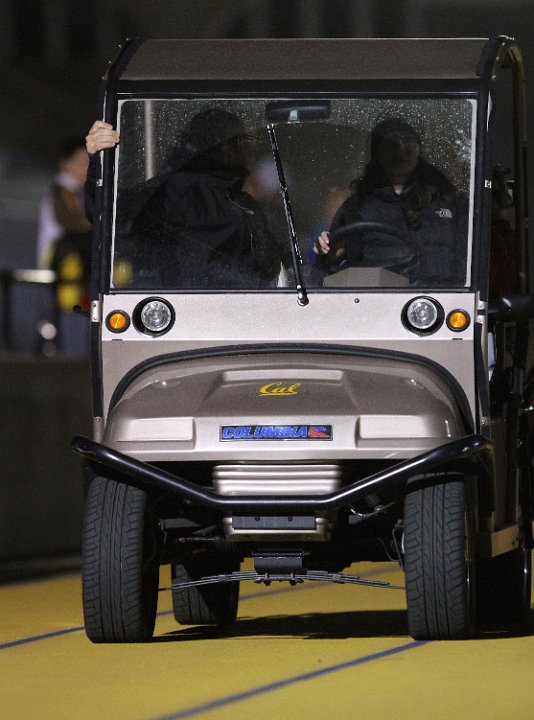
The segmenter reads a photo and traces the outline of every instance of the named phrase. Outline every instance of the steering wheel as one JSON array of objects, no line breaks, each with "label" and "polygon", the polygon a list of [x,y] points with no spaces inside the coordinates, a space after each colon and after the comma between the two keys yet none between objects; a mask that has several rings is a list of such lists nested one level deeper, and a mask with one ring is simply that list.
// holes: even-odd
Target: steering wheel
[{"label": "steering wheel", "polygon": [[[334,230],[330,234],[331,242],[339,240],[352,234],[351,245],[358,247],[363,245],[363,243],[378,243],[384,240],[379,235],[388,235],[404,252],[401,257],[391,258],[387,265],[382,265],[383,267],[407,265],[417,258],[418,254],[418,246],[408,237],[406,232],[393,225],[385,223],[372,221],[357,221]],[[377,235],[364,235],[364,233],[377,233]]]}]

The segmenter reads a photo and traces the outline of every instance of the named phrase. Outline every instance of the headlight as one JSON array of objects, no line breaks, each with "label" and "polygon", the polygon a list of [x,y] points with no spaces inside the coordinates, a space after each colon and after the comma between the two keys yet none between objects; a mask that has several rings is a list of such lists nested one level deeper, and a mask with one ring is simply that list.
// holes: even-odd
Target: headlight
[{"label": "headlight", "polygon": [[158,298],[151,298],[137,305],[134,315],[135,323],[138,330],[152,334],[162,334],[168,331],[172,326],[174,322],[174,312],[171,306],[165,301]]},{"label": "headlight", "polygon": [[444,311],[440,304],[436,301],[427,297],[418,297],[408,303],[403,309],[402,318],[405,325],[409,330],[418,334],[428,334],[436,331],[441,327],[444,317]]}]

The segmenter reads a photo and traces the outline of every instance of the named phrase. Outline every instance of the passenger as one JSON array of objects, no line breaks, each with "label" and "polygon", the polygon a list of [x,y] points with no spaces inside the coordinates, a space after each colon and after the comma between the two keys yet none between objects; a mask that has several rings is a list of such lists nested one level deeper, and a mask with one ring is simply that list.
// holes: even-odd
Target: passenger
[{"label": "passenger", "polygon": [[[457,286],[465,282],[465,268],[467,217],[467,202],[443,173],[425,160],[421,154],[421,140],[415,129],[401,118],[393,117],[379,122],[372,131],[370,160],[365,169],[363,177],[351,182],[351,195],[341,206],[333,219],[329,232],[323,232],[315,242],[314,251],[323,258],[328,273],[345,266],[365,266],[384,267],[407,277],[411,285]],[[384,223],[397,229],[398,240],[385,231],[362,232],[357,230],[343,237],[330,239],[330,235],[358,221],[370,221]]]},{"label": "passenger", "polygon": [[[260,205],[242,188],[253,164],[253,137],[247,134],[243,123],[235,114],[219,108],[211,108],[194,115],[179,140],[170,160],[171,169],[161,180],[133,222],[132,232],[139,249],[139,256],[133,259],[133,265],[157,267],[162,287],[201,289],[253,289],[275,285],[281,269],[281,260],[267,226],[267,222]],[[119,141],[118,135],[110,125],[97,120],[87,135],[87,149],[91,157],[100,150],[112,147]],[[94,159],[90,164],[87,187],[89,198],[94,197]]]}]

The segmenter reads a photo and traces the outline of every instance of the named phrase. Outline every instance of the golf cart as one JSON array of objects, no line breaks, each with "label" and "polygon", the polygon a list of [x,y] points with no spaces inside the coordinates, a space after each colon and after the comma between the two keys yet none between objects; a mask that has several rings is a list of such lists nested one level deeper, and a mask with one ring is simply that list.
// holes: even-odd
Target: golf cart
[{"label": "golf cart", "polygon": [[[100,152],[96,199],[91,316],[94,438],[75,437],[72,448],[82,455],[87,488],[83,544],[83,598],[86,633],[93,642],[147,642],[154,633],[161,565],[170,565],[174,615],[179,624],[228,624],[237,618],[240,583],[325,581],[387,585],[342,572],[358,561],[398,562],[405,572],[409,632],[416,639],[466,639],[491,628],[524,633],[529,621],[532,532],[532,396],[523,393],[528,365],[528,331],[534,305],[528,286],[523,69],[520,52],[512,38],[489,39],[133,40],[126,43],[105,76],[99,116],[121,132],[118,147]],[[416,130],[424,158],[447,179],[464,211],[456,216],[445,206],[432,211],[434,222],[455,223],[455,250],[443,248],[436,231],[432,273],[422,273],[424,248],[406,228],[361,218],[329,237],[360,258],[326,267],[315,242],[368,162],[373,129],[386,118],[399,118]],[[274,272],[214,246],[212,235],[220,230],[199,215],[186,228],[155,218],[156,197],[164,208],[181,172],[176,147],[195,153],[191,127],[212,110],[239,119],[254,147],[254,164],[243,188],[253,205],[226,198],[243,227],[260,217],[278,261]],[[196,154],[207,151],[206,129]],[[496,235],[496,220],[509,234]]]}]

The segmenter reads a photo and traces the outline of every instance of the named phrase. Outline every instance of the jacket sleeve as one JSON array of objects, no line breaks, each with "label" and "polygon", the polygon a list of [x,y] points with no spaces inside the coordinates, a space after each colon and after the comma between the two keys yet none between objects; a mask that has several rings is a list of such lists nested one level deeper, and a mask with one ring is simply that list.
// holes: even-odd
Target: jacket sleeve
[{"label": "jacket sleeve", "polygon": [[353,262],[360,258],[355,257],[353,245],[347,236],[340,238],[336,241],[335,232],[352,223],[361,220],[358,204],[354,197],[349,197],[340,207],[333,218],[330,229],[331,239],[331,246],[330,253],[326,256],[330,265],[338,265],[344,261]]},{"label": "jacket sleeve", "polygon": [[93,222],[95,206],[97,164],[98,158],[96,154],[93,155],[89,155],[89,162],[86,179],[84,191],[85,213],[87,218],[91,223]]}]

